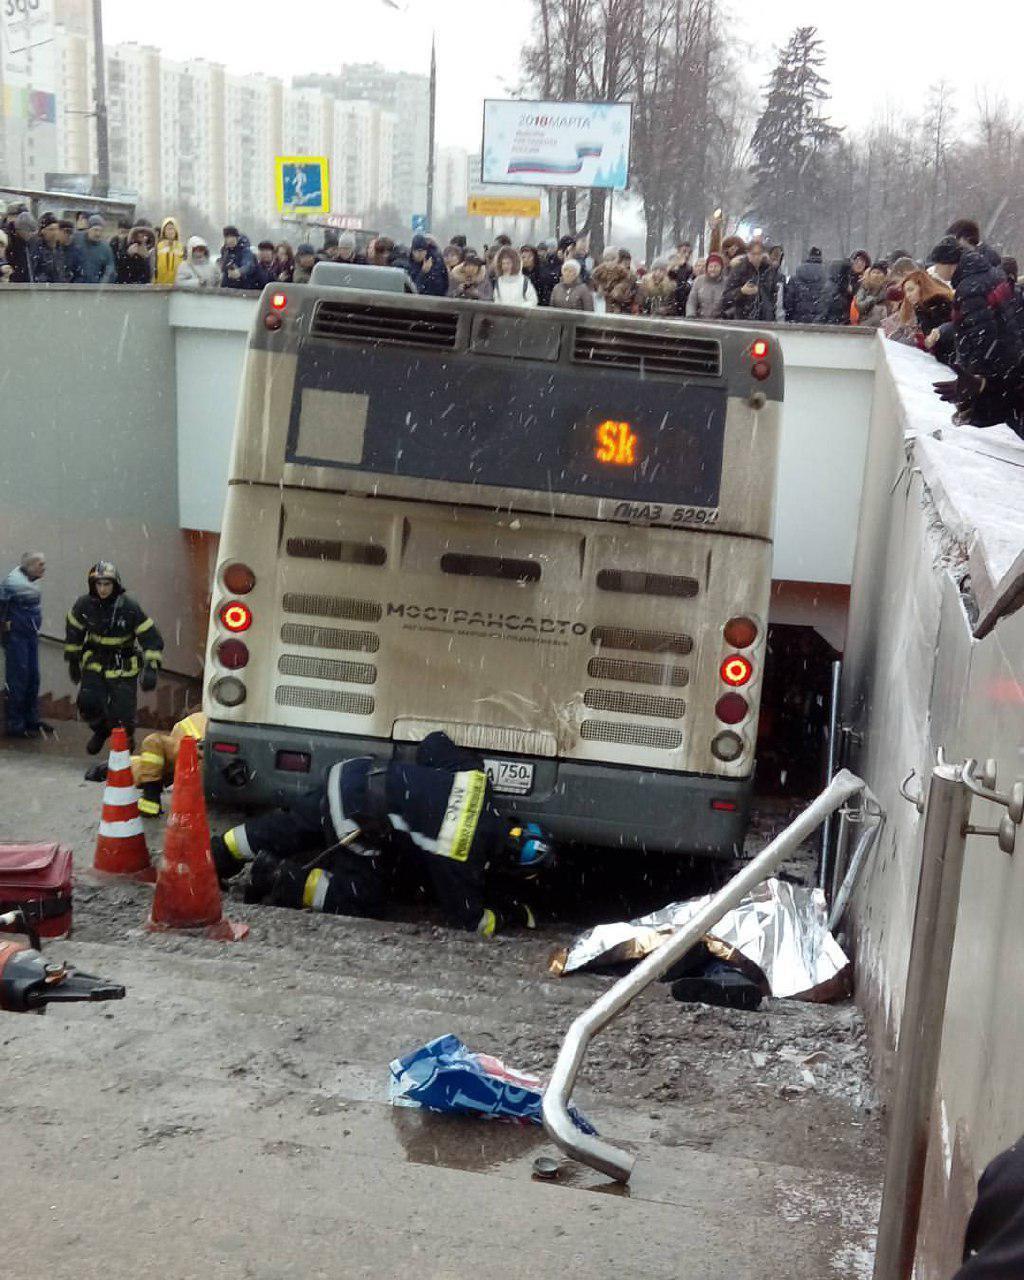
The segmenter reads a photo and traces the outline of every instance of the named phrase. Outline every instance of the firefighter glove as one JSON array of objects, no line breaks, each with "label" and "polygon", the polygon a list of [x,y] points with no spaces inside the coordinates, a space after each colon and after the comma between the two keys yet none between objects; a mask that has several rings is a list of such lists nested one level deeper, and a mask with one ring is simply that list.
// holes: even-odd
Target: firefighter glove
[{"label": "firefighter glove", "polygon": [[75,658],[71,658],[68,663],[69,675],[72,683],[76,684],[80,683],[82,675],[80,661]]},{"label": "firefighter glove", "polygon": [[157,684],[157,668],[152,665],[147,665],[142,672],[140,680],[140,685],[143,691],[149,692],[155,689]]}]

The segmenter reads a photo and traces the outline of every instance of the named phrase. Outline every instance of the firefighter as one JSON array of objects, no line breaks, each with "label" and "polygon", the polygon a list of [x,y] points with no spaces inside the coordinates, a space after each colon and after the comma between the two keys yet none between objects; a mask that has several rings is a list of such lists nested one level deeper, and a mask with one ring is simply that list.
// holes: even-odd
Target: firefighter
[{"label": "firefighter", "polygon": [[386,910],[385,873],[389,854],[413,855],[424,867],[448,923],[490,938],[502,924],[535,925],[532,911],[523,900],[522,878],[536,874],[553,852],[537,826],[515,824],[495,807],[482,759],[474,752],[456,747],[446,735],[435,732],[418,747],[415,763],[382,762],[366,756],[333,765],[323,786],[303,796],[287,811],[278,810],[251,820],[213,839],[213,855],[219,876],[228,880],[250,862],[251,897],[283,905],[341,914],[379,916]]},{"label": "firefighter", "polygon": [[85,747],[90,756],[100,753],[113,726],[122,725],[133,742],[138,684],[147,692],[155,688],[165,646],[155,623],[132,597],[126,594],[115,564],[101,560],[88,571],[88,593],[78,598],[67,615],[65,655],[72,683],[80,684],[76,705],[93,732]]},{"label": "firefighter", "polygon": [[143,738],[138,755],[132,755],[131,764],[133,779],[140,790],[139,811],[144,816],[158,817],[162,813],[161,796],[164,787],[172,784],[181,742],[188,737],[195,739],[201,754],[206,727],[206,716],[196,708],[175,724],[169,733],[153,732]]}]

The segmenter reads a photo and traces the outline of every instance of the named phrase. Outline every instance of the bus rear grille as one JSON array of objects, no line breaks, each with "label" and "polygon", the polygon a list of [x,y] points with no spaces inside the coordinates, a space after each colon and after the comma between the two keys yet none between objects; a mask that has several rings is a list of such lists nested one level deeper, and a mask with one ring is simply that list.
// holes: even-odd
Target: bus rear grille
[{"label": "bus rear grille", "polygon": [[284,644],[335,650],[352,651],[377,652],[380,646],[379,636],[370,631],[350,631],[338,628],[295,623],[284,623],[281,629],[281,639]]},{"label": "bus rear grille", "polygon": [[681,699],[619,690],[587,689],[584,694],[584,703],[589,709],[674,720],[680,719],[685,713],[685,701]]},{"label": "bus rear grille", "polygon": [[659,727],[595,720],[588,720],[581,723],[580,733],[581,739],[645,747],[662,750],[674,750],[682,745],[682,733],[678,730]]},{"label": "bus rear grille", "polygon": [[680,598],[692,598],[699,593],[699,582],[689,576],[652,573],[643,571],[604,569],[597,573],[596,584],[599,590],[627,594],[639,594]]},{"label": "bus rear grille", "polygon": [[378,622],[382,616],[382,607],[375,602],[308,593],[286,593],[283,598],[282,607],[284,612],[312,616],[336,618],[355,621]]},{"label": "bus rear grille", "polygon": [[312,337],[366,343],[411,346],[435,349],[455,349],[459,317],[457,313],[409,310],[383,305],[328,301],[321,301],[316,305],[311,328]]},{"label": "bus rear grille", "polygon": [[721,350],[719,341],[712,339],[637,332],[629,329],[606,328],[582,324],[576,326],[573,350],[573,361],[580,363],[636,370],[642,373],[718,377],[721,372]]},{"label": "bus rear grille", "polygon": [[277,705],[363,716],[370,716],[374,710],[374,700],[371,696],[359,693],[311,688],[287,685],[279,685],[274,692]]},{"label": "bus rear grille", "polygon": [[689,674],[686,668],[654,663],[609,658],[595,657],[589,661],[587,671],[590,676],[599,679],[627,682],[650,685],[667,685],[675,687],[687,686]]},{"label": "bus rear grille", "polygon": [[286,654],[279,657],[278,668],[281,674],[290,676],[362,684],[375,684],[377,679],[377,669],[373,664],[296,655]]},{"label": "bus rear grille", "polygon": [[313,538],[289,538],[286,543],[287,554],[291,557],[350,564],[379,566],[385,564],[387,557],[386,549],[378,544]]},{"label": "bus rear grille", "polygon": [[693,651],[693,638],[685,634],[656,631],[648,631],[617,627],[597,626],[591,630],[591,642],[598,647],[616,650],[652,653],[670,653],[685,656]]}]

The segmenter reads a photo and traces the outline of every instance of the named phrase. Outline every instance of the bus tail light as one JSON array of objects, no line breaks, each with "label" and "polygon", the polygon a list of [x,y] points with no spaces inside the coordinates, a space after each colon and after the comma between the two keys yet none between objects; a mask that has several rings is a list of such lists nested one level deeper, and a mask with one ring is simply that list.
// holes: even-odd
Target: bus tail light
[{"label": "bus tail light", "polygon": [[[245,595],[252,591],[257,581],[254,572],[244,563],[237,562],[229,565],[223,571],[222,579],[226,589],[235,595]],[[735,647],[745,647],[740,644]]]},{"label": "bus tail light", "polygon": [[731,763],[738,759],[743,753],[743,740],[738,734],[730,730],[726,730],[715,736],[711,743],[712,754],[718,759],[726,763]]},{"label": "bus tail light", "polygon": [[221,665],[230,670],[237,670],[246,666],[250,657],[248,648],[244,642],[236,638],[223,640],[216,648],[216,656]]},{"label": "bus tail light", "polygon": [[720,668],[720,674],[723,681],[728,685],[734,688],[742,687],[750,681],[753,673],[753,666],[749,659],[740,654],[732,654],[725,657]]},{"label": "bus tail light", "polygon": [[710,806],[713,811],[724,812],[734,812],[738,811],[738,805],[733,801],[721,799],[712,799]]},{"label": "bus tail light", "polygon": [[264,324],[266,329],[273,332],[281,329],[283,324],[281,315],[276,312],[271,311],[266,314],[264,318]]},{"label": "bus tail light", "polygon": [[227,676],[214,681],[211,687],[211,694],[215,700],[225,706],[234,707],[242,704],[245,700],[247,692],[246,687],[241,680],[233,676]]},{"label": "bus tail light", "polygon": [[749,705],[744,697],[740,693],[731,692],[722,696],[715,705],[715,716],[725,724],[734,725],[739,723],[745,719],[749,711]]},{"label": "bus tail light", "polygon": [[751,369],[751,373],[755,380],[764,381],[770,376],[771,366],[768,359],[769,351],[769,343],[763,339],[753,341],[750,351],[753,362]]},{"label": "bus tail light", "polygon": [[236,755],[239,751],[239,744],[234,742],[222,741],[215,741],[212,745],[213,751],[221,754]]},{"label": "bus tail light", "polygon": [[771,371],[770,365],[765,361],[757,361],[752,365],[751,372],[753,377],[759,381],[763,381],[769,378]]},{"label": "bus tail light", "polygon": [[291,772],[308,773],[311,769],[311,757],[310,753],[283,750],[276,753],[275,766],[278,770]]},{"label": "bus tail light", "polygon": [[253,618],[251,609],[241,601],[229,601],[220,607],[219,615],[220,621],[228,632],[237,633],[244,632],[251,627]]},{"label": "bus tail light", "polygon": [[732,618],[726,623],[723,632],[726,643],[737,649],[749,648],[755,641],[758,635],[758,626],[751,618],[744,616]]},{"label": "bus tail light", "polygon": [[769,350],[768,341],[761,339],[753,341],[751,352],[752,357],[756,360],[762,360],[766,359]]},{"label": "bus tail light", "polygon": [[285,293],[281,292],[276,292],[272,294],[270,302],[272,308],[276,311],[283,311],[287,305],[287,297]]}]

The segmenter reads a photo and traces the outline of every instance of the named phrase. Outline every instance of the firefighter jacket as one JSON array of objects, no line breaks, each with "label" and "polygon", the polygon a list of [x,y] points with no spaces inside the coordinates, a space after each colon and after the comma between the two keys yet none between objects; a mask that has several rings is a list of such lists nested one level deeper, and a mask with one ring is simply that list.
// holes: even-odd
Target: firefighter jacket
[{"label": "firefighter jacket", "polygon": [[142,740],[140,753],[131,757],[133,779],[137,785],[169,782],[173,780],[173,775],[182,741],[189,736],[201,743],[205,737],[206,717],[202,712],[193,712],[175,724],[169,733],[155,732],[149,734]]},{"label": "firefighter jacket", "polygon": [[67,615],[66,626],[65,661],[79,663],[83,674],[90,672],[99,673],[109,679],[137,677],[143,665],[158,667],[162,664],[164,642],[154,622],[133,598],[123,593],[118,593],[103,600],[92,594],[81,595]]}]

